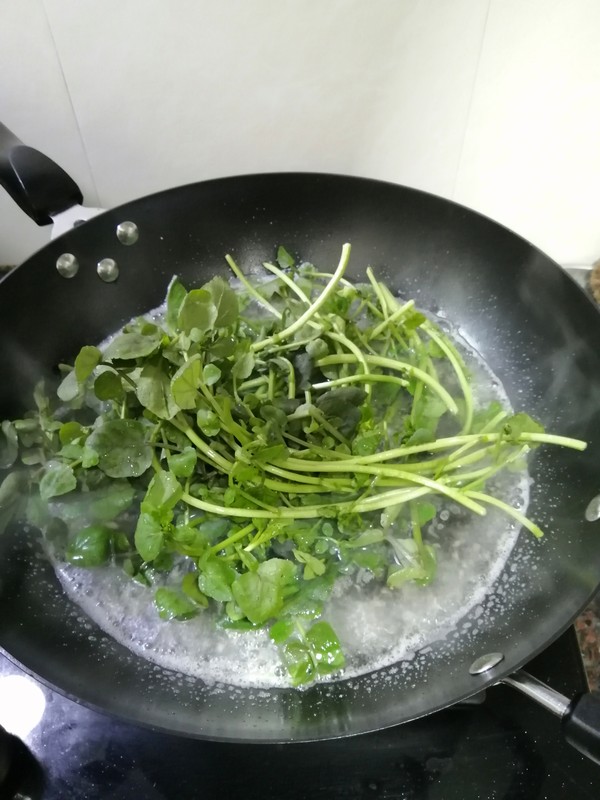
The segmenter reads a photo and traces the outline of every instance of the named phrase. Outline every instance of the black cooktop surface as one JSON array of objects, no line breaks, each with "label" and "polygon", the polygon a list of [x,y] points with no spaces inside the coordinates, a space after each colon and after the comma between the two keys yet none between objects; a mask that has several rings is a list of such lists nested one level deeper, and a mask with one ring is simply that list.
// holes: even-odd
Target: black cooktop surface
[{"label": "black cooktop surface", "polygon": [[[0,792],[2,800],[12,797],[51,800],[187,800],[253,798],[285,800],[295,798],[431,800],[538,800],[598,798],[600,791],[600,767],[590,763],[559,738],[559,720],[503,685],[490,689],[482,702],[450,709],[412,723],[372,734],[326,742],[285,745],[227,744],[189,740],[141,729],[89,710],[36,683],[5,657],[0,655],[0,724],[23,737],[12,741],[15,756],[8,782]],[[572,695],[586,687],[574,630],[570,630],[528,666],[529,670],[561,692]]]}]

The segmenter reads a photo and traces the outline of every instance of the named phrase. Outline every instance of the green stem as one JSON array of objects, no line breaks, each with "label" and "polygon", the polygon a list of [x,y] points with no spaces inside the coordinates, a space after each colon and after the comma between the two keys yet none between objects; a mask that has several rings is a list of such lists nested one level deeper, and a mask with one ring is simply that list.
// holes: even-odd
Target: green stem
[{"label": "green stem", "polygon": [[238,542],[250,534],[255,527],[252,522],[229,536],[222,541],[209,548],[209,553],[216,554],[230,546]]},{"label": "green stem", "polygon": [[380,285],[375,278],[371,267],[366,268],[366,274],[370,282],[379,303],[385,320],[388,318],[388,306]]},{"label": "green stem", "polygon": [[557,435],[542,433],[523,433],[518,437],[519,441],[559,445],[580,451],[584,451],[587,447],[587,442],[578,439]]},{"label": "green stem", "polygon": [[303,302],[308,305],[310,305],[310,300],[300,287],[281,270],[274,265],[268,262],[263,262],[263,267],[276,276]]},{"label": "green stem", "polygon": [[185,420],[180,418],[180,414],[169,421],[179,430],[187,436],[190,441],[194,444],[199,451],[207,456],[212,461],[214,465],[218,467],[228,475],[231,470],[232,466],[231,462],[226,459],[209,446],[202,438],[195,433]]},{"label": "green stem", "polygon": [[[410,363],[379,356],[366,355],[365,359],[368,365],[376,366],[412,375],[420,380],[432,389],[440,398],[452,414],[456,414],[458,409],[454,400],[441,384],[425,372],[416,367]],[[317,366],[329,366],[339,364],[346,364],[354,362],[354,357],[349,355],[330,355],[319,359],[316,363]]]},{"label": "green stem", "polygon": [[457,377],[465,402],[465,409],[463,427],[461,433],[468,433],[471,427],[473,418],[473,399],[471,387],[468,380],[458,354],[454,347],[441,335],[436,331],[434,326],[430,322],[425,322],[421,327],[425,332],[437,345],[444,353],[452,367]]},{"label": "green stem", "polygon": [[191,506],[212,514],[229,518],[270,519],[312,519],[330,516],[335,517],[339,512],[350,511],[360,513],[364,511],[375,511],[386,507],[391,504],[403,503],[429,493],[428,489],[421,488],[417,489],[403,489],[382,493],[369,498],[360,503],[352,502],[325,504],[314,506],[304,506],[279,508],[276,513],[260,509],[247,509],[235,507],[228,507],[204,501],[184,492],[181,500]]},{"label": "green stem", "polygon": [[225,259],[236,276],[244,286],[249,294],[261,305],[278,319],[282,320],[282,314],[263,297],[247,279],[237,265],[231,256],[232,255],[226,254]]},{"label": "green stem", "polygon": [[386,477],[392,477],[406,482],[424,486],[433,491],[446,496],[476,513],[481,515],[485,514],[485,510],[480,504],[474,503],[457,490],[447,486],[442,482],[433,480],[424,476],[393,467],[385,467],[355,464],[351,468],[347,462],[335,462],[329,463],[316,461],[312,462],[295,459],[287,459],[281,462],[282,466],[301,471],[317,472],[348,473],[375,475]]},{"label": "green stem", "polygon": [[415,304],[414,300],[410,300],[398,308],[386,319],[385,319],[380,323],[371,331],[370,338],[377,338],[386,328],[388,326],[399,321],[406,312],[413,309]]},{"label": "green stem", "polygon": [[377,382],[394,384],[403,387],[408,386],[408,381],[397,377],[384,374],[379,374],[370,373],[364,374],[350,375],[345,377],[323,382],[312,384],[312,388],[316,390],[327,389],[351,383],[360,382]]},{"label": "green stem", "polygon": [[255,352],[287,339],[303,327],[318,311],[331,295],[334,291],[336,286],[346,269],[350,254],[351,245],[347,243],[342,247],[342,252],[338,266],[332,277],[319,296],[307,309],[301,316],[285,329],[260,341],[256,341],[251,345],[251,349]]},{"label": "green stem", "polygon": [[[486,443],[497,442],[504,435],[500,433],[480,433],[476,434],[466,434],[443,438],[425,444],[401,447],[384,451],[368,456],[359,456],[353,457],[354,462],[363,464],[377,463],[420,453],[452,448],[461,445],[479,442]],[[518,437],[518,442],[530,442],[554,444],[582,451],[587,447],[587,443],[581,440],[556,435],[544,434],[531,434],[523,433]]]},{"label": "green stem", "polygon": [[504,502],[490,495],[476,491],[468,491],[467,494],[473,499],[496,507],[504,511],[507,515],[511,516],[523,526],[527,529],[537,538],[543,537],[543,532],[539,526],[532,522],[523,514],[516,509]]},{"label": "green stem", "polygon": [[[369,376],[369,369],[364,355],[360,349],[350,340],[345,335],[333,332],[329,332],[325,334],[330,339],[339,343],[349,350],[353,354],[354,354],[363,371],[363,376]],[[371,394],[371,387],[367,381],[366,393],[370,396]]]}]

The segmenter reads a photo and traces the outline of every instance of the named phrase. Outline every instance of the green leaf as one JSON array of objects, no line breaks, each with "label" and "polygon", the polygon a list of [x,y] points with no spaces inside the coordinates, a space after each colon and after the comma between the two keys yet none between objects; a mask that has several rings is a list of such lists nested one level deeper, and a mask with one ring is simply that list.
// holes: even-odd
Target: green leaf
[{"label": "green leaf", "polygon": [[92,467],[97,466],[99,462],[99,457],[98,453],[86,444],[83,448],[81,457],[82,465],[83,469],[88,469]]},{"label": "green leaf", "polygon": [[197,452],[194,447],[189,446],[184,449],[182,453],[168,455],[167,459],[170,471],[177,477],[181,477],[188,478],[192,476],[195,470],[197,462]]},{"label": "green leaf", "polygon": [[249,352],[246,352],[239,357],[235,362],[232,369],[232,376],[239,381],[243,381],[251,375],[255,364],[255,358],[253,354]]},{"label": "green leaf", "polygon": [[414,330],[425,322],[427,318],[421,313],[417,311],[414,311],[403,319],[402,324],[405,329],[410,331]]},{"label": "green leaf", "polygon": [[179,410],[172,395],[169,377],[164,370],[164,366],[161,361],[155,362],[145,362],[137,382],[136,395],[141,405],[161,419],[171,419]]},{"label": "green leaf", "polygon": [[173,509],[181,497],[183,489],[177,478],[173,473],[163,470],[155,473],[150,483],[141,505],[141,510],[149,514],[160,513]]},{"label": "green leaf", "polygon": [[51,460],[46,464],[44,475],[40,481],[39,488],[41,498],[45,500],[68,493],[75,489],[77,485],[77,480],[71,467],[56,460]]},{"label": "green leaf", "polygon": [[171,543],[176,551],[188,556],[194,557],[198,557],[203,555],[210,543],[207,535],[201,529],[187,525],[183,524],[176,526],[171,535]]},{"label": "green leaf", "polygon": [[60,441],[63,446],[67,445],[79,439],[83,436],[83,429],[80,423],[76,421],[69,421],[62,424],[59,430],[59,437]]},{"label": "green leaf", "polygon": [[106,369],[98,375],[94,382],[93,389],[94,393],[98,399],[103,401],[110,400],[121,400],[125,395],[121,377],[110,369]]},{"label": "green leaf", "polygon": [[343,668],[345,664],[345,660],[339,640],[330,624],[324,621],[318,621],[312,625],[310,629],[305,633],[305,639],[311,650],[315,663],[316,661],[318,673],[322,675],[330,673]]},{"label": "green leaf", "polygon": [[220,380],[221,376],[221,371],[217,365],[211,363],[206,365],[205,365],[202,371],[202,380],[206,386],[212,386]]},{"label": "green leaf", "polygon": [[446,354],[436,341],[432,339],[427,343],[426,350],[427,354],[432,358],[443,359],[441,358],[446,358]]},{"label": "green leaf", "polygon": [[360,387],[342,387],[329,390],[322,394],[316,401],[316,406],[330,422],[336,426],[343,435],[348,436],[352,435],[360,419],[360,407],[366,399],[366,392]]},{"label": "green leaf", "polygon": [[260,624],[273,617],[281,610],[284,599],[283,588],[295,580],[295,567],[289,560],[273,558],[259,564],[256,572],[247,572],[239,576],[232,587],[233,597],[248,619],[255,624]]},{"label": "green leaf", "polygon": [[271,626],[269,630],[269,636],[274,643],[278,644],[283,644],[295,631],[294,619],[280,619]]},{"label": "green leaf", "polygon": [[185,288],[175,275],[171,280],[167,289],[166,302],[166,310],[165,321],[171,333],[177,332],[177,324],[179,312],[183,301],[187,293]]},{"label": "green leaf", "polygon": [[190,334],[194,329],[203,334],[213,329],[217,318],[217,310],[213,302],[212,297],[210,292],[204,289],[196,289],[189,292],[184,298],[178,313],[178,327],[186,333]]},{"label": "green leaf", "polygon": [[377,528],[375,528],[363,532],[354,539],[346,542],[346,547],[353,548],[359,548],[368,546],[383,541],[385,536],[382,530]]},{"label": "green leaf", "polygon": [[17,458],[19,450],[18,437],[17,431],[13,423],[8,420],[3,420],[0,430],[0,469],[7,469],[12,466]]},{"label": "green leaf", "polygon": [[277,256],[276,258],[279,265],[282,269],[293,267],[295,264],[295,260],[290,254],[283,246],[279,246],[277,252]]},{"label": "green leaf", "polygon": [[171,380],[171,390],[174,401],[181,409],[195,409],[198,396],[198,390],[202,377],[202,365],[200,355],[194,355],[178,369]]},{"label": "green leaf", "polygon": [[69,544],[66,551],[66,560],[72,564],[82,567],[94,567],[102,565],[108,561],[110,554],[110,547],[113,531],[105,526],[93,525],[82,529]]},{"label": "green leaf", "polygon": [[133,501],[135,492],[132,486],[125,480],[116,480],[107,485],[93,490],[86,499],[89,503],[89,513],[92,518],[99,521],[109,521],[114,519],[130,507]]},{"label": "green leaf", "polygon": [[86,346],[82,347],[74,362],[74,370],[77,381],[81,384],[85,382],[102,359],[102,353],[96,346]]},{"label": "green leaf", "polygon": [[[27,485],[27,480],[26,475],[22,472],[10,472],[0,484],[0,535],[4,531],[13,518],[19,514],[24,504]],[[35,504],[36,498],[33,498]]]},{"label": "green leaf", "polygon": [[198,580],[199,589],[206,595],[216,600],[223,602],[227,602],[233,599],[231,587],[238,575],[238,573],[226,562],[214,556],[210,556],[207,558],[203,558],[199,563],[200,574]]},{"label": "green leaf", "polygon": [[358,433],[352,442],[352,453],[359,456],[370,455],[374,454],[379,448],[383,440],[383,433],[380,425],[368,431]]},{"label": "green leaf", "polygon": [[315,671],[314,664],[308,646],[302,642],[298,641],[291,641],[284,646],[282,656],[293,686],[298,686],[308,683],[313,679]]},{"label": "green leaf", "polygon": [[144,561],[148,562],[152,561],[158,556],[162,549],[164,541],[164,534],[159,520],[152,514],[142,512],[138,519],[134,537],[134,541],[136,549]]},{"label": "green leaf", "polygon": [[226,358],[234,354],[238,338],[233,336],[221,336],[208,347],[207,354],[211,359],[217,359],[215,360]]},{"label": "green leaf", "polygon": [[413,432],[406,439],[402,439],[405,446],[411,446],[425,444],[432,442],[435,438],[435,433],[431,428],[420,427],[413,430]]},{"label": "green leaf", "polygon": [[101,424],[88,436],[87,445],[98,455],[98,466],[105,474],[112,478],[139,477],[150,467],[152,460],[152,448],[145,440],[145,428],[141,421],[122,419],[102,420]]},{"label": "green leaf", "polygon": [[[388,571],[387,586],[392,589],[397,589],[407,582],[412,581],[421,586],[425,586],[431,582],[435,576],[437,568],[436,556],[433,547],[424,544],[417,554],[415,549],[415,554],[419,560],[419,563],[415,563],[402,567],[393,567]],[[409,544],[415,545],[411,539]]]},{"label": "green leaf", "polygon": [[304,580],[310,580],[325,573],[326,569],[324,561],[315,557],[309,553],[294,549],[293,554],[296,560],[301,564],[305,565],[303,575]]},{"label": "green leaf", "polygon": [[199,590],[198,583],[198,572],[189,572],[184,577],[182,581],[182,591],[198,605],[202,608],[207,608],[209,603],[207,597]]},{"label": "green leaf", "polygon": [[206,436],[213,437],[219,433],[221,429],[220,421],[214,411],[206,407],[202,407],[198,409],[196,417],[197,424],[200,429]]},{"label": "green leaf", "polygon": [[214,325],[217,328],[222,328],[234,325],[238,317],[238,306],[237,295],[226,281],[219,277],[215,277],[201,288],[208,291],[211,297],[212,301],[217,313]]},{"label": "green leaf", "polygon": [[79,396],[81,389],[74,370],[72,370],[62,380],[57,389],[57,396],[64,402],[70,402]]},{"label": "green leaf", "polygon": [[431,503],[421,502],[416,505],[416,510],[418,525],[423,526],[436,517],[437,511],[436,507]]},{"label": "green leaf", "polygon": [[160,617],[164,620],[170,620],[174,619],[183,620],[189,619],[197,614],[198,608],[190,599],[180,592],[167,587],[161,587],[155,591],[154,603],[158,611]]},{"label": "green leaf", "polygon": [[129,331],[118,334],[109,344],[103,354],[104,360],[130,360],[147,357],[155,352],[158,348],[162,339],[162,332],[156,326],[152,326],[150,333],[143,333],[139,331]]}]

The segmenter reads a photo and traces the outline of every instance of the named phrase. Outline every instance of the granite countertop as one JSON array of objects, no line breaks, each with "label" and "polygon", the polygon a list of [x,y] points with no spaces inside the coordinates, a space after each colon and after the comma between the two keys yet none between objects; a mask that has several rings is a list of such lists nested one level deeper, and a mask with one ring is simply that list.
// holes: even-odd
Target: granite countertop
[{"label": "granite countertop", "polygon": [[594,691],[600,691],[600,593],[576,620],[575,626],[590,689]]},{"label": "granite countertop", "polygon": [[[579,617],[576,621],[575,626],[590,689],[594,691],[600,690],[600,592]],[[600,260],[598,260],[587,273],[582,276],[572,275],[588,292],[595,301],[600,304]]]}]

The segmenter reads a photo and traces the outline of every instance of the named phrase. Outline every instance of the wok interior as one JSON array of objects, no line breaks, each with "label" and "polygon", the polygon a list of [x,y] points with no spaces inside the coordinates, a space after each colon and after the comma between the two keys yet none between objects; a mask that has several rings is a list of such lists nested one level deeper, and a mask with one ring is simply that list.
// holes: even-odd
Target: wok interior
[{"label": "wok interior", "polygon": [[[277,244],[325,269],[336,265],[343,242],[353,243],[349,277],[362,278],[369,263],[390,287],[428,310],[440,308],[478,350],[503,383],[514,407],[540,419],[549,431],[586,439],[590,445],[584,454],[553,448],[536,452],[530,466],[533,483],[528,514],[549,532],[540,543],[523,531],[493,594],[465,618],[458,629],[407,662],[355,679],[298,690],[261,691],[205,684],[161,669],[131,653],[101,632],[63,595],[50,566],[30,550],[31,535],[17,528],[1,540],[0,599],[0,647],[43,680],[85,703],[133,721],[174,732],[217,739],[268,741],[307,740],[358,733],[410,720],[464,698],[528,660],[566,628],[596,588],[600,574],[600,524],[584,521],[585,506],[600,489],[597,464],[600,428],[600,315],[580,290],[555,264],[521,238],[483,217],[447,201],[403,187],[356,178],[299,174],[273,174],[211,181],[161,193],[110,211],[49,244],[0,285],[0,323],[2,330],[0,402],[3,418],[26,408],[33,384],[59,362],[72,360],[82,344],[99,342],[131,318],[162,303],[169,279],[176,272],[190,288],[217,274],[228,275],[223,255],[230,252],[245,270],[273,257]],[[467,668],[478,655],[493,651],[505,653],[503,664],[487,677],[471,678]],[[57,257],[66,251],[75,254],[82,267],[75,278],[65,281],[54,268]],[[126,248],[115,238],[116,225],[132,219],[141,231],[138,244]],[[96,262],[107,257],[116,259],[121,275],[115,284],[104,284],[96,275]]]}]

